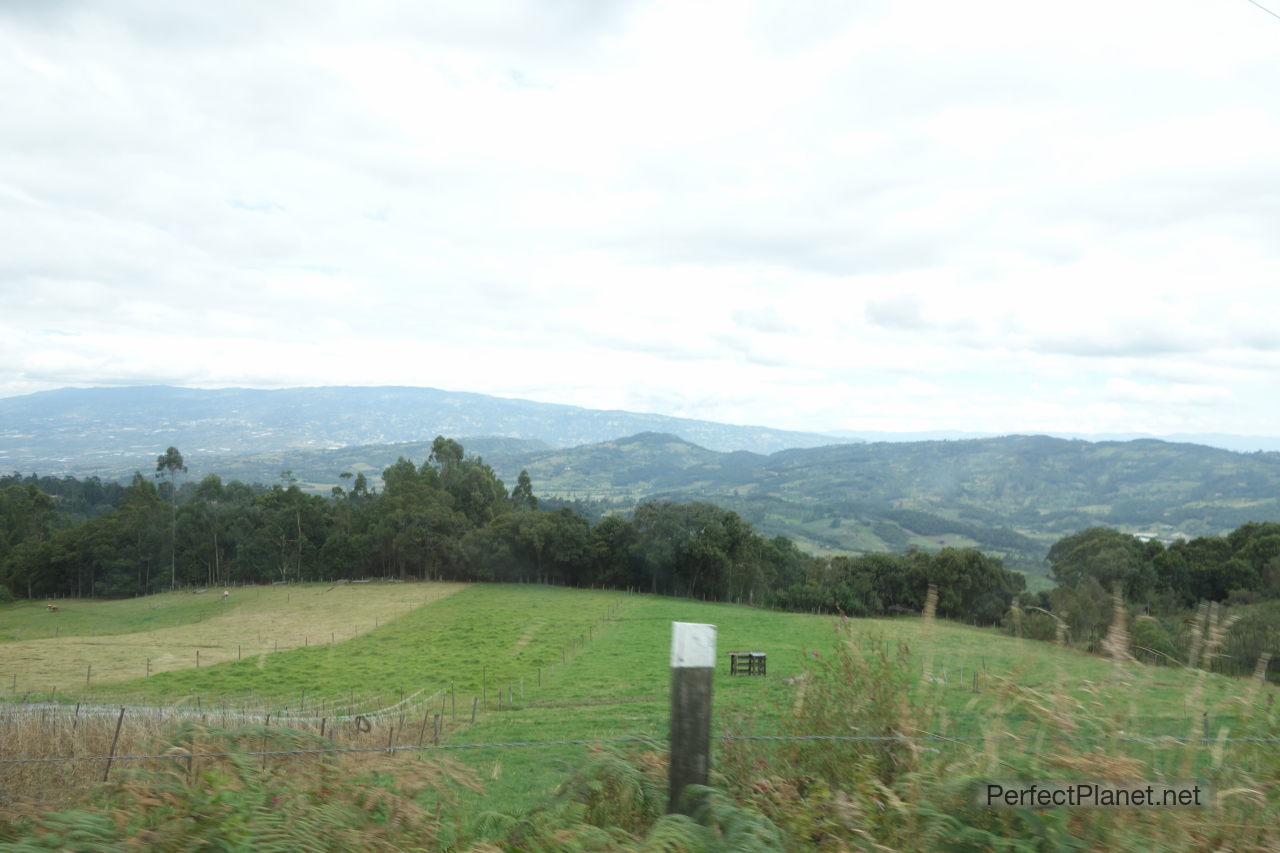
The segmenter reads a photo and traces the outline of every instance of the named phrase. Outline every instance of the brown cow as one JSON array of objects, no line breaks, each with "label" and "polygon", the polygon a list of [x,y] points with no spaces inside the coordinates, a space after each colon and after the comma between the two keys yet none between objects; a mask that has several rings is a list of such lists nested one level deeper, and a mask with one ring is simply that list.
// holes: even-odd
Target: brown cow
[{"label": "brown cow", "polygon": [[59,606],[55,604],[47,604],[46,607],[49,612],[59,612]]}]

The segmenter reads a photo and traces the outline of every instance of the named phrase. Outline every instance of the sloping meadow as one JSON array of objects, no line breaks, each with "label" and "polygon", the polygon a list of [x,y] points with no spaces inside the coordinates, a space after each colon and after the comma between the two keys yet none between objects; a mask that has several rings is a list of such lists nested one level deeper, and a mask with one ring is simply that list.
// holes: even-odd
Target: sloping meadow
[{"label": "sloping meadow", "polygon": [[[547,849],[621,849],[667,827],[653,811],[653,796],[635,802],[609,794],[613,808],[594,812],[601,793],[625,776],[635,790],[662,783],[670,683],[669,646],[673,620],[716,624],[719,662],[713,690],[713,784],[783,833],[792,849],[847,849],[874,842],[896,849],[934,849],[943,837],[972,850],[1030,838],[1098,847],[1142,844],[1153,849],[1267,849],[1277,843],[1277,720],[1274,686],[1192,670],[1121,663],[991,631],[918,618],[847,620],[651,596],[530,586],[473,585],[428,605],[427,585],[404,585],[402,614],[353,638],[94,688],[99,700],[127,708],[126,722],[149,706],[176,710],[132,734],[128,750],[176,748],[172,734],[180,725],[218,727],[241,750],[264,751],[287,731],[314,747],[445,747],[426,756],[453,759],[458,786],[416,794],[443,846],[491,843],[502,849],[532,849],[543,831]],[[967,797],[972,784],[989,779],[1205,779],[1219,794],[1215,810],[1160,812],[1057,810],[1016,815],[973,808]],[[57,714],[8,710],[7,725],[46,733],[44,740],[0,732],[6,759],[17,744],[49,754],[102,755],[115,715],[88,724],[85,705],[70,736],[71,696]],[[725,652],[767,652],[767,676],[730,676]],[[360,772],[376,773],[394,757],[380,754],[330,758],[362,761]],[[262,773],[279,773],[288,757],[264,756],[250,760]],[[87,784],[103,770],[98,761],[80,778],[60,777],[64,791]],[[604,846],[590,847],[591,821],[611,821]],[[203,784],[197,760],[180,766],[192,787]],[[188,732],[185,750],[217,736]],[[123,762],[124,773],[143,772],[151,764]],[[816,736],[861,737],[867,740],[806,740]],[[41,783],[27,775],[22,783],[35,792]]]}]

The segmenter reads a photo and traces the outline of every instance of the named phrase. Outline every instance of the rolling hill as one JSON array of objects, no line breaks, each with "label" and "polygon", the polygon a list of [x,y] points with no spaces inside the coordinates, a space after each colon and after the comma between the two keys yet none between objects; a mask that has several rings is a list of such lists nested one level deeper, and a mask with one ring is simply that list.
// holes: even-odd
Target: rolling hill
[{"label": "rolling hill", "polygon": [[1047,547],[1062,536],[1093,525],[1106,525],[1159,538],[1222,534],[1250,520],[1280,520],[1280,453],[1243,454],[1201,446],[1150,440],[1096,443],[1039,436],[1011,436],[976,440],[844,445],[788,450],[768,455],[713,452],[671,435],[649,433],[589,446],[485,457],[510,482],[521,469],[527,469],[539,494],[601,500],[623,509],[642,499],[708,500],[737,511],[768,534],[786,535],[816,551],[899,551],[907,547],[973,546],[1003,554],[1022,569],[1036,572]]}]

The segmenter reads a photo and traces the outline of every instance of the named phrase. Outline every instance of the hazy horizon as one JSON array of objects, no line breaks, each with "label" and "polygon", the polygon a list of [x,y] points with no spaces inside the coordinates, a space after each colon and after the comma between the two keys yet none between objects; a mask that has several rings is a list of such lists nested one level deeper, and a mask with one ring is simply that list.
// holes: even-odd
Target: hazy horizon
[{"label": "hazy horizon", "polygon": [[[1057,438],[1076,439],[1094,442],[1151,439],[1199,444],[1239,452],[1280,451],[1280,435],[1248,435],[1237,433],[1173,433],[1109,432],[1087,433],[1076,431],[971,431],[940,429],[887,431],[875,430],[824,429],[817,426],[790,431],[769,423],[735,423],[724,421],[712,421],[730,426],[749,427],[827,436],[836,439],[901,442],[906,441],[958,440],[1041,434]],[[220,388],[199,388],[192,386],[136,386],[112,385],[108,386],[68,386],[34,394],[73,390],[102,389],[178,388],[184,390],[219,390],[278,391],[335,388],[404,388],[439,391],[449,394],[477,394],[463,389],[443,389],[430,386],[390,386],[386,385],[354,386],[296,386],[292,388],[248,388],[241,386],[228,386]],[[663,415],[663,413],[626,410],[594,410],[599,411],[616,411],[640,415]],[[552,401],[512,397],[501,397],[505,399],[561,405]],[[590,411],[590,407],[575,407]]]}]

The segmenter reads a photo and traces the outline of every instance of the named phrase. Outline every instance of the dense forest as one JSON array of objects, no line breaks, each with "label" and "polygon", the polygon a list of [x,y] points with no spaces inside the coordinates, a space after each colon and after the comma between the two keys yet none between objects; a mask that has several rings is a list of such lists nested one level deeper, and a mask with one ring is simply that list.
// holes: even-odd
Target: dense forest
[{"label": "dense forest", "polygon": [[[1209,618],[1228,629],[1223,650],[1213,667],[1236,675],[1252,672],[1263,654],[1280,659],[1280,523],[1245,523],[1224,537],[1201,537],[1165,545],[1106,528],[1092,527],[1061,539],[1047,552],[1055,589],[1022,597],[1005,619],[1006,629],[1023,636],[1050,641],[1065,641],[1098,652],[1112,622],[1114,596],[1117,592],[1135,616],[1129,627],[1136,657],[1154,664],[1186,664]],[[1224,605],[1225,610],[1206,611],[1205,604]],[[1274,678],[1280,671],[1274,663],[1270,668]]]},{"label": "dense forest", "polygon": [[989,624],[997,622],[1022,584],[1022,575],[1005,570],[997,559],[972,550],[820,560],[801,552],[788,538],[765,538],[734,512],[706,503],[648,502],[626,515],[589,516],[552,500],[540,504],[524,471],[510,491],[480,457],[468,457],[458,442],[440,436],[422,465],[403,458],[382,472],[383,489],[372,489],[363,474],[349,476],[326,497],[305,493],[286,471],[272,487],[253,486],[209,474],[198,482],[183,482],[184,460],[175,447],[160,456],[151,477],[136,472],[131,485],[14,475],[0,479],[0,583],[17,595],[120,597],[191,586],[372,577],[513,581],[625,588],[675,595],[854,614],[884,614],[919,610],[929,582],[947,590],[940,605],[942,613]]},{"label": "dense forest", "polygon": [[1192,608],[1200,601],[1252,606],[1236,634],[1254,638],[1234,652],[1237,669],[1254,650],[1274,643],[1280,592],[1280,523],[1246,524],[1225,537],[1203,537],[1166,546],[1105,528],[1091,528],[1059,540],[1047,553],[1056,589],[1034,594],[1026,592],[1023,575],[1006,569],[999,558],[972,548],[820,558],[802,552],[789,538],[762,536],[736,512],[705,502],[641,502],[628,515],[590,513],[591,507],[538,498],[524,470],[510,490],[481,457],[468,456],[459,442],[439,436],[421,465],[403,457],[383,471],[381,490],[373,489],[363,474],[345,474],[329,495],[308,494],[287,471],[270,487],[223,480],[215,474],[188,481],[181,452],[170,447],[147,476],[138,471],[128,486],[74,478],[0,477],[0,595],[125,597],[184,587],[376,577],[543,583],[617,588],[862,617],[921,612],[929,584],[938,587],[938,615],[982,625],[1001,624],[1028,637],[1058,639],[1062,624],[1068,641],[1095,651],[1111,619],[1112,590],[1118,586],[1130,607],[1143,616],[1133,628],[1151,654],[1174,660]]}]

